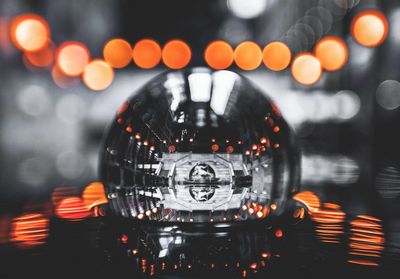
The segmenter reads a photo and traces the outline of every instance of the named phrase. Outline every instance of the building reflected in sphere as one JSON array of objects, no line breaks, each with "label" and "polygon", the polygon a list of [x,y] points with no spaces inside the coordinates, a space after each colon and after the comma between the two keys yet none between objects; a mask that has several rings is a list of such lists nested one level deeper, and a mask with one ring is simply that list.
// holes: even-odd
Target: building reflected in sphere
[{"label": "building reflected in sphere", "polygon": [[153,79],[121,106],[106,136],[101,156],[100,175],[106,186],[111,209],[118,216],[138,219],[177,222],[207,222],[240,221],[252,219],[261,219],[282,214],[285,210],[286,202],[292,193],[297,190],[298,172],[298,161],[290,128],[273,102],[243,77],[230,71],[214,71],[204,68],[194,68],[188,70],[165,73]]}]

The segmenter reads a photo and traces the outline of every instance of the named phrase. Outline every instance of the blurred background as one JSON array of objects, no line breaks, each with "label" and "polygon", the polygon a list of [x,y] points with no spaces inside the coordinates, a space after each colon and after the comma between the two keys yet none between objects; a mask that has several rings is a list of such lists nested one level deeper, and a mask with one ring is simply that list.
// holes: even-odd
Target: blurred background
[{"label": "blurred background", "polygon": [[[343,211],[356,216],[371,216],[384,223],[386,252],[397,257],[400,245],[400,218],[399,214],[400,178],[398,121],[400,117],[400,3],[395,0],[206,0],[199,1],[169,0],[126,1],[86,0],[51,1],[47,0],[0,0],[0,213],[15,216],[49,199],[56,188],[72,186],[82,190],[97,179],[98,155],[103,133],[124,100],[153,77],[167,70],[198,66],[237,71],[247,77],[275,101],[293,130],[301,151],[301,191],[312,191],[323,201],[338,204]],[[213,45],[216,40],[224,41]]]}]

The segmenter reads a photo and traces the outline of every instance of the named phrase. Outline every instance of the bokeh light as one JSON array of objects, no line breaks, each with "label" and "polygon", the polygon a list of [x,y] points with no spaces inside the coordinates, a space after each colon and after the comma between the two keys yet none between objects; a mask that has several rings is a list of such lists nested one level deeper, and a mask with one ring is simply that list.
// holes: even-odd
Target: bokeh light
[{"label": "bokeh light", "polygon": [[87,64],[89,63],[90,57],[89,51],[86,46],[78,42],[66,42],[60,46],[57,53],[56,58],[57,67],[67,76],[75,77],[81,75]]},{"label": "bokeh light", "polygon": [[234,60],[237,66],[243,70],[249,71],[258,68],[262,61],[262,52],[260,48],[256,43],[250,41],[247,41],[243,42],[237,46],[234,52]]},{"label": "bokeh light", "polygon": [[231,66],[233,62],[233,50],[230,44],[224,41],[219,40],[217,41],[211,42],[206,48],[204,56],[206,62],[210,67],[214,69],[219,70],[225,69]]},{"label": "bokeh light", "polygon": [[312,85],[318,82],[322,75],[322,69],[320,61],[313,55],[309,53],[302,53],[295,57],[291,69],[292,74],[295,80],[300,83],[304,85]]},{"label": "bokeh light", "polygon": [[48,236],[49,224],[49,220],[43,214],[37,213],[30,214],[26,214],[16,218],[13,221],[11,232],[11,241],[21,248],[29,248],[40,245],[44,244],[45,240]]},{"label": "bokeh light", "polygon": [[315,50],[315,54],[317,58],[321,63],[321,65],[325,70],[330,71],[335,71],[339,70],[343,68],[347,62],[348,58],[348,48],[345,42],[341,39],[337,37],[325,37],[316,44]]},{"label": "bokeh light", "polygon": [[189,64],[192,55],[190,47],[184,42],[180,40],[170,40],[164,47],[162,51],[162,59],[165,65],[170,68],[173,69],[179,69],[183,68]]},{"label": "bokeh light", "polygon": [[10,28],[10,36],[12,41],[17,48],[24,51],[37,51],[47,46],[50,40],[50,30],[47,24],[46,20],[39,16],[34,14],[25,14],[16,17],[12,22]]},{"label": "bokeh light", "polygon": [[56,66],[54,66],[51,71],[51,75],[54,82],[57,86],[63,89],[65,89],[79,84],[80,83],[80,79],[76,77],[73,77],[67,76]]},{"label": "bokeh light", "polygon": [[132,56],[133,59],[136,65],[141,68],[145,69],[149,69],[155,67],[160,63],[161,59],[161,48],[157,42],[153,40],[149,39],[143,39],[136,43],[133,49]]},{"label": "bokeh light", "polygon": [[54,44],[49,44],[48,46],[38,51],[32,52],[26,52],[25,51],[24,56],[26,60],[30,65],[41,68],[46,68],[51,67],[51,66],[54,62],[55,51],[55,47]]},{"label": "bokeh light", "polygon": [[249,19],[254,18],[259,16],[266,10],[267,4],[267,0],[227,0],[227,5],[231,12],[236,16],[240,18],[247,19]]},{"label": "bokeh light", "polygon": [[113,39],[109,41],[108,41],[105,46],[103,50],[103,52],[104,60],[109,63],[112,67],[117,68],[123,68],[127,66],[131,61],[131,57],[132,49],[130,44],[126,41],[122,39]]},{"label": "bokeh light", "polygon": [[384,42],[388,34],[389,25],[387,20],[384,14],[378,11],[374,10],[369,10],[359,13],[353,20],[351,26],[351,32],[357,42],[364,46],[369,47],[374,47],[378,46]]},{"label": "bokeh light", "polygon": [[76,221],[79,220],[86,218],[90,216],[90,212],[89,210],[82,199],[78,197],[69,197],[60,201],[56,209],[56,215],[61,218],[64,219]]},{"label": "bokeh light", "polygon": [[387,110],[392,110],[397,109],[400,105],[400,82],[393,80],[386,80],[379,85],[376,92],[376,100],[379,105],[383,108]]},{"label": "bokeh light", "polygon": [[102,60],[94,60],[85,67],[83,75],[83,81],[86,86],[90,89],[96,91],[100,91],[105,89],[110,86],[114,78],[114,72],[111,66],[106,62]]},{"label": "bokeh light", "polygon": [[82,197],[85,204],[88,208],[90,208],[97,205],[102,204],[108,203],[108,201],[105,194],[104,185],[100,182],[93,182],[88,185],[83,192]]},{"label": "bokeh light", "polygon": [[271,70],[274,71],[281,71],[287,68],[290,63],[291,59],[291,52],[289,48],[285,43],[276,41],[277,42],[272,42],[265,46],[264,50],[263,51],[263,61],[266,67]]}]

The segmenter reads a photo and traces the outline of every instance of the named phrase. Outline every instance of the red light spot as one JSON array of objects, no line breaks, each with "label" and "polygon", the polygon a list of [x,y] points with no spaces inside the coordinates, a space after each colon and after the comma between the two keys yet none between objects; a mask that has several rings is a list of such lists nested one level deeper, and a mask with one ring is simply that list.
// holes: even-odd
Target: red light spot
[{"label": "red light spot", "polygon": [[121,241],[123,244],[127,244],[128,242],[128,236],[124,234],[121,236]]},{"label": "red light spot", "polygon": [[267,252],[263,252],[261,255],[262,258],[268,258],[269,257],[269,253]]},{"label": "red light spot", "polygon": [[253,144],[252,147],[253,150],[257,150],[258,148],[259,147],[255,144]]},{"label": "red light spot", "polygon": [[280,127],[279,126],[275,126],[273,129],[274,132],[277,133],[280,131]]},{"label": "red light spot", "polygon": [[149,39],[143,39],[135,44],[134,49],[133,47],[132,57],[136,65],[141,68],[145,69],[149,69],[157,66],[159,63],[161,59],[161,49],[159,45],[156,41]]},{"label": "red light spot", "polygon": [[169,152],[172,153],[176,151],[176,147],[174,145],[170,145],[168,148]]},{"label": "red light spot", "polygon": [[232,146],[228,146],[226,150],[228,154],[229,153],[233,153],[234,152],[234,148]]},{"label": "red light spot", "polygon": [[125,130],[127,131],[125,132],[131,133],[133,130],[131,126],[129,125],[128,125]]},{"label": "red light spot", "polygon": [[219,145],[217,144],[213,144],[211,147],[212,151],[217,152],[219,149]]},{"label": "red light spot", "polygon": [[275,235],[277,238],[281,238],[283,235],[283,231],[281,229],[277,229],[279,230],[276,230]]},{"label": "red light spot", "polygon": [[258,267],[257,263],[252,263],[250,266],[251,269],[257,269],[257,265]]}]

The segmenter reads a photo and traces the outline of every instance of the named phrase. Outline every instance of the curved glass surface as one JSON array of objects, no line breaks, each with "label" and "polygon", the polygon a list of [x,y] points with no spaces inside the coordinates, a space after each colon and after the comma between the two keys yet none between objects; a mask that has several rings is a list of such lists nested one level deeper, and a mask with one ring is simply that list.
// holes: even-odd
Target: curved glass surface
[{"label": "curved glass surface", "polygon": [[195,68],[184,71],[168,72],[157,77],[148,83],[128,100],[121,105],[106,136],[101,156],[100,175],[106,186],[111,208],[114,213],[123,217],[150,220],[178,222],[211,222],[240,221],[252,219],[262,219],[272,215],[278,215],[283,212],[287,198],[296,189],[298,177],[298,163],[290,129],[274,103],[243,77],[231,71],[214,71],[204,68]]}]

